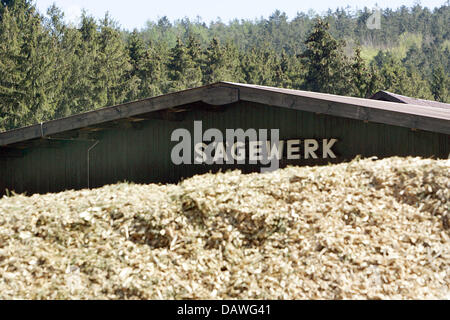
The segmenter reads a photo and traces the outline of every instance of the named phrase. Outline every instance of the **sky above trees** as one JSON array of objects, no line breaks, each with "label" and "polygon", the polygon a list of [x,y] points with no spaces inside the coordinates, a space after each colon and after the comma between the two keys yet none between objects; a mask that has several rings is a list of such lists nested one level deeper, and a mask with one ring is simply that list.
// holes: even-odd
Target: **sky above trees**
[{"label": "sky above trees", "polygon": [[313,10],[320,14],[330,9],[349,6],[353,9],[367,7],[372,9],[376,5],[382,8],[397,8],[403,5],[410,7],[418,3],[431,9],[446,4],[447,0],[350,0],[317,0],[313,1],[291,0],[254,0],[250,1],[234,0],[223,1],[197,0],[169,0],[159,1],[137,0],[120,1],[114,0],[35,0],[37,7],[41,13],[45,13],[48,7],[54,3],[65,12],[67,22],[77,23],[83,9],[85,9],[96,18],[101,18],[108,10],[113,19],[120,23],[122,28],[130,30],[143,28],[148,20],[155,21],[166,15],[171,21],[187,17],[194,20],[198,15],[207,23],[220,17],[224,23],[234,19],[253,19],[262,17],[266,18],[277,9],[284,12],[291,18],[295,17],[298,12],[306,12]]}]

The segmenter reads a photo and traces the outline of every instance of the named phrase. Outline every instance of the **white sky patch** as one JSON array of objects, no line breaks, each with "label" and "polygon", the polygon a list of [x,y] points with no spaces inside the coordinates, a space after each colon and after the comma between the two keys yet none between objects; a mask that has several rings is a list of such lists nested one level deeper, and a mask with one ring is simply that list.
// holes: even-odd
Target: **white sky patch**
[{"label": "white sky patch", "polygon": [[[326,13],[328,8],[334,11],[337,7],[344,8],[348,5],[352,10],[365,8],[365,6],[371,10],[377,5],[383,9],[388,7],[394,9],[404,5],[411,7],[419,0],[316,0],[312,1],[292,0],[229,0],[220,2],[208,0],[166,0],[162,1],[150,0],[129,0],[125,2],[116,0],[34,0],[40,12],[45,13],[48,7],[54,3],[65,12],[68,21],[74,18],[76,22],[83,8],[91,15],[98,19],[103,18],[106,12],[125,29],[141,28],[145,27],[147,20],[156,21],[161,17],[167,15],[170,21],[187,17],[195,21],[198,15],[207,23],[214,21],[219,17],[226,23],[235,18],[240,19],[252,19],[263,17],[267,18],[277,9],[286,13],[290,20],[295,18],[298,12],[306,13],[311,9],[320,14]],[[439,7],[445,4],[446,0],[420,0],[421,5],[430,8]]]},{"label": "white sky patch", "polygon": [[63,9],[65,16],[65,21],[68,23],[77,25],[79,23],[82,12],[82,8],[78,6],[72,5],[68,7]]}]

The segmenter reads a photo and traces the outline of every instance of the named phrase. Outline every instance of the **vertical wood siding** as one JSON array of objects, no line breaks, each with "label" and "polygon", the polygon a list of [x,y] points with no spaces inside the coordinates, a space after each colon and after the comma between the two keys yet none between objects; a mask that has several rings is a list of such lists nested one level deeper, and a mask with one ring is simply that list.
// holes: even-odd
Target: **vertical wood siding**
[{"label": "vertical wood siding", "polygon": [[[260,169],[255,165],[186,165],[176,166],[172,164],[170,157],[172,148],[176,143],[170,141],[172,131],[178,128],[185,128],[193,132],[193,122],[200,119],[203,123],[203,132],[209,128],[219,128],[224,134],[226,129],[280,129],[280,139],[326,139],[335,138],[339,140],[333,148],[338,158],[334,159],[300,160],[282,160],[279,165],[316,165],[352,160],[357,154],[365,157],[376,156],[380,158],[392,156],[416,156],[442,158],[447,158],[450,152],[450,135],[421,131],[413,131],[406,128],[330,116],[240,101],[225,107],[224,111],[210,111],[198,106],[184,113],[182,121],[173,121],[154,119],[136,124],[128,128],[118,127],[98,132],[96,138],[101,142],[90,152],[90,187],[97,187],[122,181],[141,183],[164,182],[175,182],[187,177],[204,172],[239,168],[245,173]],[[27,192],[26,194],[54,192],[70,189],[81,189],[87,187],[87,150],[94,143],[81,141],[67,142],[58,141],[53,148],[51,140],[48,147],[35,146],[24,150],[22,157],[9,157],[7,153],[0,154],[0,193],[7,189],[20,193]]]}]

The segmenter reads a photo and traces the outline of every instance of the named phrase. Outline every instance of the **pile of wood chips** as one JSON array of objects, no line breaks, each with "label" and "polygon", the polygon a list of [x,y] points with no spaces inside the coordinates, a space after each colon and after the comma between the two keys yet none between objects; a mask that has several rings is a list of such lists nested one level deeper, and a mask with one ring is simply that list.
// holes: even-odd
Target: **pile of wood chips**
[{"label": "pile of wood chips", "polygon": [[429,299],[450,299],[450,161],[413,158],[391,158],[382,160],[368,159],[321,167],[291,167],[271,173],[243,175],[238,171],[198,176],[188,179],[177,185],[141,185],[121,183],[94,190],[70,191],[55,194],[26,196],[16,195],[0,199],[0,299]]}]

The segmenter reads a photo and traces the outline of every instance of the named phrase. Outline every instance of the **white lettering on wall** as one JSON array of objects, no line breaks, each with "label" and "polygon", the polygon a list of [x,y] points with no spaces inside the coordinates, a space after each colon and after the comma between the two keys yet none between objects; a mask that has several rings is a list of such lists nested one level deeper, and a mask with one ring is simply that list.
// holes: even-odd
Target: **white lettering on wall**
[{"label": "white lettering on wall", "polygon": [[233,144],[231,151],[232,158],[237,161],[245,161],[245,143],[243,142],[237,142]]},{"label": "white lettering on wall", "polygon": [[262,145],[262,141],[250,141],[249,146],[249,158],[250,162],[254,162],[259,161],[262,159],[262,153],[261,155],[262,150],[261,149]]},{"label": "white lettering on wall", "polygon": [[313,139],[306,139],[304,143],[304,158],[309,160],[310,156],[314,159],[317,159],[318,157],[315,152],[316,151],[318,150],[319,146],[317,140]]},{"label": "white lettering on wall", "polygon": [[[335,159],[337,157],[333,149],[338,140],[336,139],[322,139],[321,141],[316,139],[301,139],[279,140],[279,129],[271,129],[270,138],[267,129],[259,129],[259,133],[254,129],[226,129],[226,140],[221,130],[213,128],[211,128],[203,132],[201,121],[194,121],[194,139],[193,144],[190,130],[182,128],[174,130],[171,136],[171,141],[178,142],[172,149],[171,154],[172,162],[176,165],[187,164],[191,164],[193,159],[194,164],[254,164],[266,165],[270,163],[270,167],[266,168],[261,167],[261,172],[276,170],[279,166],[279,161],[285,157],[289,160],[310,159],[318,159],[320,154],[323,159]],[[194,153],[192,160],[192,145]]]},{"label": "white lettering on wall", "polygon": [[329,157],[335,159],[336,157],[335,153],[330,149],[334,146],[333,145],[337,142],[337,139],[333,139],[327,140],[329,139],[324,139],[323,142],[323,149],[322,147],[323,153],[323,157],[324,159]]},{"label": "white lettering on wall", "polygon": [[267,149],[268,150],[270,150],[269,157],[270,160],[272,160],[275,156],[277,160],[281,160],[282,158],[284,147],[284,142],[282,139],[278,144],[274,143],[273,143],[270,141],[266,141]]},{"label": "white lettering on wall", "polygon": [[290,160],[300,159],[300,140],[288,140],[287,143],[287,159]]}]

